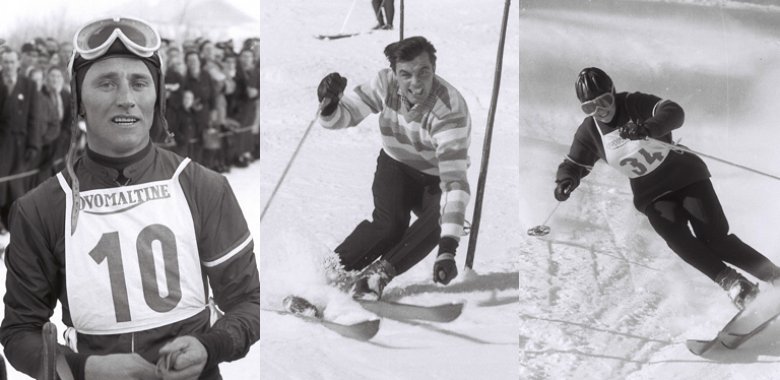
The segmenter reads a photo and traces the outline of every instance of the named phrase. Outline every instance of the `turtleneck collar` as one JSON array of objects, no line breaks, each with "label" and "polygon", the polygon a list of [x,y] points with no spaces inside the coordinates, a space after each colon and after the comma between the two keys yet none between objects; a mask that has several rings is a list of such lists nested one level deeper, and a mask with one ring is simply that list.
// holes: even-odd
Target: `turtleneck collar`
[{"label": "turtleneck collar", "polygon": [[86,152],[87,156],[96,163],[116,170],[121,173],[127,167],[139,161],[149,153],[152,147],[151,140],[142,150],[129,156],[123,157],[111,157],[99,154],[93,151],[87,146]]}]

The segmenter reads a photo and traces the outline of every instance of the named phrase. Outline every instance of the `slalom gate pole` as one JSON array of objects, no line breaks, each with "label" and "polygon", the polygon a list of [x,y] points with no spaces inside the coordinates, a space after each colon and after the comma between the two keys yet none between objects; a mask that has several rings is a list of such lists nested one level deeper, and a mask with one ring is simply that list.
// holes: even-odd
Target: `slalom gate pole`
[{"label": "slalom gate pole", "polygon": [[723,159],[703,153],[695,151],[681,145],[673,143],[668,143],[657,139],[651,138],[647,138],[650,140],[660,144],[673,150],[683,151],[689,153],[698,155],[704,157],[729,165],[748,171],[771,178],[778,180],[780,180],[780,177],[764,172],[739,164]]},{"label": "slalom gate pole", "polygon": [[331,100],[325,97],[318,107],[317,113],[311,121],[305,131],[291,157],[282,173],[262,211],[260,218],[261,223],[275,196],[282,184],[308,135],[318,118],[321,111]]},{"label": "slalom gate pole", "polygon": [[480,223],[482,204],[484,196],[484,191],[488,168],[493,126],[494,122],[501,79],[503,55],[506,35],[507,23],[511,0],[506,0],[504,10],[498,49],[494,76],[493,91],[488,116],[483,146],[482,158],[479,177],[477,187],[474,210],[465,266],[472,270]]},{"label": "slalom gate pole", "polygon": [[[400,0],[400,16],[399,37],[399,41],[404,39],[404,0]],[[393,1],[395,0],[390,0]]]}]

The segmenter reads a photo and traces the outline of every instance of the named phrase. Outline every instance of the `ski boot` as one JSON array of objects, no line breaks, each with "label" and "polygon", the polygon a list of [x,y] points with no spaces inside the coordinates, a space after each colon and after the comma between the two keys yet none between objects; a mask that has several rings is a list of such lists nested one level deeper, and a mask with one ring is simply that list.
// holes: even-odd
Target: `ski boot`
[{"label": "ski boot", "polygon": [[356,271],[346,271],[341,263],[338,254],[332,252],[323,258],[321,263],[326,282],[327,284],[336,288],[343,292],[349,292],[356,280],[356,276],[360,274]]},{"label": "ski boot", "polygon": [[755,298],[758,293],[758,284],[752,283],[735,270],[731,268],[725,269],[716,276],[716,282],[725,290],[726,290],[732,302],[739,310],[743,310],[747,304],[748,304]]},{"label": "ski boot", "polygon": [[396,271],[392,264],[382,258],[374,262],[364,269],[358,277],[352,288],[352,294],[353,298],[363,300],[370,300],[375,301],[381,298],[383,291],[386,286],[396,275]]},{"label": "ski boot", "polygon": [[291,313],[302,316],[315,318],[320,319],[322,318],[322,314],[318,308],[304,298],[296,296],[288,296],[283,299],[282,303],[284,308]]}]

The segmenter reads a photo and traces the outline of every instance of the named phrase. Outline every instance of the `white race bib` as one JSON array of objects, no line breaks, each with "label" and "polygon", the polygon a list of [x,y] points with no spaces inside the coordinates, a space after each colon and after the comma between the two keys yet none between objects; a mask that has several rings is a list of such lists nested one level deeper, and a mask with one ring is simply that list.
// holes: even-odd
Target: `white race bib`
[{"label": "white race bib", "polygon": [[184,159],[171,179],[123,187],[87,191],[80,193],[82,208],[79,213],[77,228],[73,235],[68,234],[71,229],[72,191],[60,172],[57,177],[66,195],[65,231],[66,281],[71,318],[77,331],[87,334],[116,334],[145,330],[166,325],[191,317],[204,310],[206,303],[196,237],[190,209],[178,179],[190,159]]},{"label": "white race bib", "polygon": [[606,134],[602,133],[597,121],[596,128],[601,136],[607,164],[608,164],[629,178],[637,178],[648,174],[658,168],[669,155],[670,149],[651,140],[634,140],[624,139],[619,136],[619,129]]}]

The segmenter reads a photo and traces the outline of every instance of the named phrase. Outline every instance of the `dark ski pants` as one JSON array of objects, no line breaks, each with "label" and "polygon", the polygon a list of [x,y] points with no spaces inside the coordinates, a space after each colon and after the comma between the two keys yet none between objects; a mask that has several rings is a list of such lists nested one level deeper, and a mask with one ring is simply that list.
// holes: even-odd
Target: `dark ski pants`
[{"label": "dark ski pants", "polygon": [[[372,0],[372,4],[375,14],[380,25],[393,25],[394,15],[394,0]],[[384,8],[384,10],[386,21],[384,20],[380,11],[380,8]]]},{"label": "dark ski pants", "polygon": [[[391,263],[399,274],[405,272],[428,255],[439,242],[441,231],[439,220],[441,191],[439,187],[439,177],[423,173],[391,158],[382,150],[379,155],[372,188],[374,202],[373,221],[362,221],[354,230],[335,250],[346,270],[361,270],[380,257]],[[410,226],[411,212],[415,212],[417,219]]]},{"label": "dark ski pants", "polygon": [[716,276],[727,267],[725,262],[744,270],[762,281],[771,281],[780,271],[769,259],[742,241],[737,236],[728,233],[729,229],[728,222],[710,181],[703,180],[661,197],[648,206],[645,212],[653,228],[667,243],[670,248],[685,261],[715,281]]}]

